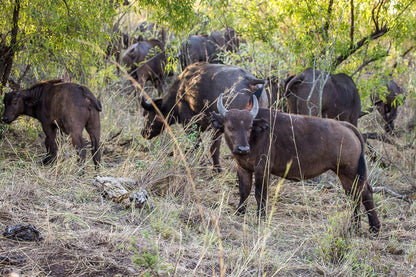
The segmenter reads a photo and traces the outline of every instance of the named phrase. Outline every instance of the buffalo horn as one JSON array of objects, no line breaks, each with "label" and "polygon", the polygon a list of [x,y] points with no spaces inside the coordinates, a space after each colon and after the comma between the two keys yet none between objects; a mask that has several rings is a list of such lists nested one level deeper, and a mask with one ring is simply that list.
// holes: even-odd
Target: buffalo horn
[{"label": "buffalo horn", "polygon": [[252,97],[253,101],[253,106],[250,112],[251,116],[252,114],[253,120],[256,117],[259,110],[259,106],[258,104],[257,97],[253,95]]},{"label": "buffalo horn", "polygon": [[219,96],[217,103],[217,108],[219,112],[222,116],[226,116],[224,115],[228,112],[227,110],[223,105],[223,96],[222,92]]},{"label": "buffalo horn", "polygon": [[253,86],[260,84],[264,85],[266,82],[266,80],[262,79],[257,79],[255,78],[253,79],[248,83]]},{"label": "buffalo horn", "polygon": [[150,102],[146,101],[145,97],[143,95],[141,98],[141,102],[140,100],[142,107],[146,110],[151,110],[152,108],[152,104]]}]

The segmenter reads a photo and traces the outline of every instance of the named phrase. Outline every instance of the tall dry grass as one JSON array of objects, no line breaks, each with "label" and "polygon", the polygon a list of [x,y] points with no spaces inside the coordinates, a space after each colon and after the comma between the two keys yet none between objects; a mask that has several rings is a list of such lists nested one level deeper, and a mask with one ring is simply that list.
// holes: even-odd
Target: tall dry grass
[{"label": "tall dry grass", "polygon": [[[95,83],[90,84],[94,92],[99,95],[104,108],[101,115],[103,163],[99,171],[95,172],[89,154],[84,174],[80,174],[74,151],[65,135],[61,136],[57,162],[50,166],[41,166],[39,161],[44,150],[42,132],[37,121],[22,118],[11,125],[0,142],[0,229],[20,223],[36,225],[45,239],[40,242],[19,242],[0,237],[0,256],[25,258],[27,262],[15,264],[0,263],[1,273],[14,272],[22,276],[318,276],[411,276],[416,274],[415,205],[381,194],[374,195],[382,227],[381,234],[377,238],[369,234],[367,221],[363,214],[361,234],[348,233],[351,204],[333,174],[324,174],[319,183],[303,182],[295,183],[273,177],[270,186],[267,219],[259,222],[256,216],[256,205],[254,197],[250,195],[247,215],[239,216],[234,213],[239,199],[236,183],[235,164],[224,142],[221,151],[222,174],[212,173],[209,154],[210,132],[202,134],[203,142],[198,151],[183,151],[193,147],[196,133],[186,132],[181,126],[172,126],[172,133],[166,132],[151,141],[144,140],[139,133],[144,124],[137,98],[125,92],[125,86],[117,81],[102,87]],[[412,187],[408,179],[415,180],[415,133],[407,131],[394,138],[396,146],[370,141],[388,166],[381,169],[378,164],[368,161],[369,176],[372,186],[387,186],[395,191],[411,193]],[[104,198],[92,183],[95,175],[133,178],[150,193],[150,201],[154,208],[128,208]],[[397,120],[398,131],[404,131],[414,115],[414,99],[408,99]],[[374,113],[360,120],[360,130],[383,129],[378,114]],[[412,145],[404,150],[400,146]]]}]

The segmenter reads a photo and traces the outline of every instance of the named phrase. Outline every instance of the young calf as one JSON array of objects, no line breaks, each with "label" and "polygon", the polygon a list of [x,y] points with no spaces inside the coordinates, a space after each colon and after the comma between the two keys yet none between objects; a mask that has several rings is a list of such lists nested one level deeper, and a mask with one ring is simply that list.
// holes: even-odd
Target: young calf
[{"label": "young calf", "polygon": [[42,162],[45,164],[52,162],[56,157],[57,152],[56,133],[58,128],[65,133],[70,135],[71,142],[75,147],[79,156],[79,163],[83,164],[85,160],[86,154],[85,148],[86,144],[82,136],[82,132],[85,127],[90,136],[92,147],[93,161],[97,168],[101,158],[99,147],[100,139],[100,120],[99,113],[102,109],[101,104],[87,87],[73,83],[67,83],[60,80],[49,80],[51,81],[40,82],[26,90],[16,92],[6,93],[4,99],[5,110],[2,119],[4,123],[12,123],[19,115],[27,115],[36,118],[41,122],[42,128],[46,136],[45,143],[48,153]]},{"label": "young calf", "polygon": [[[253,174],[254,174],[255,194],[258,206],[258,212],[264,215],[265,204],[270,173],[287,179],[294,180],[310,179],[329,170],[334,171],[338,176],[347,195],[351,195],[355,201],[354,222],[358,227],[359,219],[359,197],[367,211],[371,231],[378,232],[380,225],[375,208],[371,189],[366,180],[366,167],[364,157],[364,142],[359,132],[352,124],[329,119],[298,115],[293,115],[268,109],[259,109],[257,99],[253,96],[253,106],[251,110],[226,110],[222,103],[222,95],[220,95],[217,105],[219,113],[211,113],[211,122],[213,127],[224,132],[225,139],[237,163],[237,171],[239,182],[240,201],[238,211],[244,214],[246,207],[246,201],[251,191]],[[291,166],[286,174],[287,165],[291,162]]]}]

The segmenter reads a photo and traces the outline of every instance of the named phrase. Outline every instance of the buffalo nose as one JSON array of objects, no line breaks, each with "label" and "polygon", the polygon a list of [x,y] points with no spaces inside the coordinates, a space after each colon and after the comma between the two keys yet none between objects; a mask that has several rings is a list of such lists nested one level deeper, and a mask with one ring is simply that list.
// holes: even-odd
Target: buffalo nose
[{"label": "buffalo nose", "polygon": [[237,149],[239,154],[246,154],[250,153],[250,147],[248,146],[238,146],[238,148]]},{"label": "buffalo nose", "polygon": [[147,138],[149,136],[149,132],[148,132],[144,129],[142,129],[141,132],[142,137]]},{"label": "buffalo nose", "polygon": [[4,123],[8,122],[8,117],[4,116],[2,119],[2,120]]}]

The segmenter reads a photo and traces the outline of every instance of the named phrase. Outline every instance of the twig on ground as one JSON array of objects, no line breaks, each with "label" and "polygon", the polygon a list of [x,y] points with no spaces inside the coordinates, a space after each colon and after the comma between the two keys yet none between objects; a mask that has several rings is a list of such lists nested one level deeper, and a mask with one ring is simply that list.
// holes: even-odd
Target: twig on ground
[{"label": "twig on ground", "polygon": [[411,203],[411,202],[410,198],[406,195],[403,195],[393,191],[390,189],[386,187],[373,187],[372,189],[374,193],[380,193],[378,192],[386,193],[394,197],[395,198],[402,200],[406,202]]},{"label": "twig on ground", "polygon": [[122,133],[123,129],[119,129],[121,130],[119,131],[115,134],[110,137],[111,138],[106,139],[106,142],[109,142],[116,138]]},{"label": "twig on ground", "polygon": [[362,135],[365,140],[370,139],[375,139],[384,142],[389,143],[389,144],[397,146],[397,144],[385,135],[383,134],[381,134],[374,132],[370,133],[366,133],[362,134]]},{"label": "twig on ground", "polygon": [[[367,141],[367,139],[373,139],[378,140],[382,142],[386,142],[387,143],[395,146],[398,150],[411,149],[413,148],[413,142],[410,143],[406,145],[402,146],[393,141],[393,140],[384,134],[376,133],[377,132],[373,132],[369,133],[363,133],[362,135],[365,141]],[[401,135],[402,133],[406,133],[403,131],[395,131],[394,133],[397,137]]]}]

